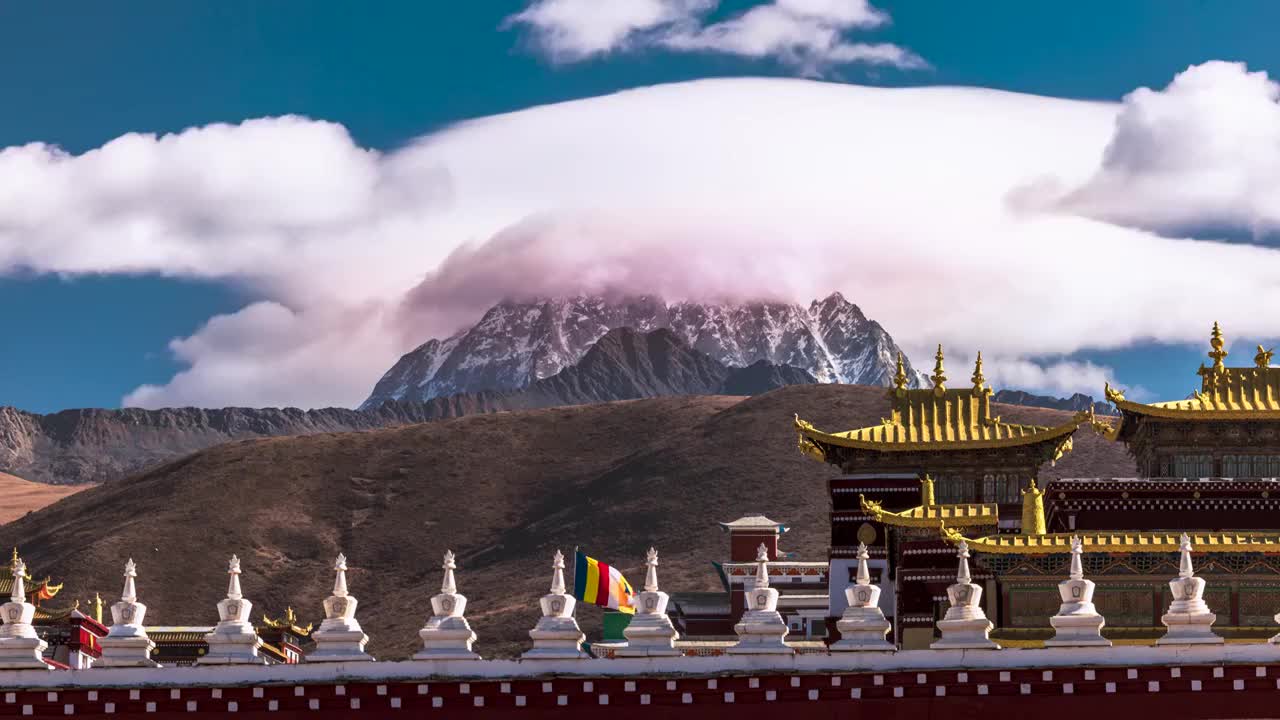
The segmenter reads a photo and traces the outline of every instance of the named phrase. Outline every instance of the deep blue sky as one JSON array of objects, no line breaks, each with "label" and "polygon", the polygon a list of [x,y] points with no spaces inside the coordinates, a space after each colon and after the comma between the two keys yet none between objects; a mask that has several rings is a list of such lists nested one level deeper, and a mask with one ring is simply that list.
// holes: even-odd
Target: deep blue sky
[{"label": "deep blue sky", "polygon": [[[569,66],[553,66],[526,50],[518,33],[500,29],[503,18],[525,6],[520,0],[378,2],[155,0],[123,3],[0,2],[0,147],[42,140],[79,153],[129,131],[167,132],[212,122],[293,113],[342,122],[362,144],[383,149],[461,119],[651,84],[711,76],[793,74],[773,62],[650,53],[616,56]],[[1140,85],[1162,86],[1186,66],[1211,59],[1243,60],[1253,69],[1280,75],[1280,3],[1267,0],[1221,2],[1178,0],[1037,2],[992,0],[984,2],[878,2],[893,15],[894,25],[870,36],[906,45],[934,65],[928,72],[846,68],[836,80],[873,84],[963,84],[1069,97],[1115,100]],[[142,382],[163,382],[177,370],[165,347],[172,337],[189,334],[212,314],[241,307],[246,298],[224,287],[159,279],[0,278],[0,304],[6,309],[0,363],[0,403],[40,411],[85,406],[116,406],[122,396]],[[1103,356],[1125,383],[1147,387],[1160,396],[1184,397],[1205,348],[1142,348]],[[726,14],[755,3],[725,0],[719,12]]]}]

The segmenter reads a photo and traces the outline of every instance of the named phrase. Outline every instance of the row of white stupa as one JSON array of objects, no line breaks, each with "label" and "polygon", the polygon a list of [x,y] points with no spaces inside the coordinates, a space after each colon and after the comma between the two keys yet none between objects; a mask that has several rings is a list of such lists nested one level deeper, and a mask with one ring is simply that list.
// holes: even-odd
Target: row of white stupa
[{"label": "row of white stupa", "polygon": [[[456,590],[454,553],[445,553],[442,589],[431,601],[433,613],[419,633],[423,645],[414,660],[479,660],[472,647],[476,637],[464,615],[467,599]],[[202,665],[265,664],[261,641],[249,619],[252,603],[241,594],[239,559],[230,559],[228,596],[217,604],[220,622],[205,638],[210,648],[197,662]],[[550,592],[540,599],[542,616],[530,633],[534,645],[521,659],[587,659],[581,644],[586,640],[574,617],[575,599],[566,592],[563,555],[556,551]],[[617,657],[680,656],[675,644],[678,634],[667,615],[668,595],[657,587],[657,550],[647,551],[644,590],[635,596],[636,612],[624,633],[627,642],[614,648]],[[357,599],[347,591],[345,557],[337,556],[333,594],[324,601],[325,619],[312,636],[316,648],[305,657],[308,662],[373,661],[364,650],[368,638],[355,618]],[[968,546],[960,542],[957,581],[947,589],[950,607],[937,625],[942,636],[930,646],[939,649],[1000,649],[989,636],[993,626],[981,607],[982,588],[971,581]],[[756,580],[747,595],[747,609],[734,628],[740,640],[726,651],[732,654],[788,654],[795,651],[784,641],[789,629],[776,609],[779,593],[769,585],[767,548],[759,546]],[[848,606],[837,624],[842,638],[830,646],[830,651],[892,651],[896,648],[885,639],[891,627],[878,605],[881,588],[870,583],[867,548],[861,545],[855,584],[845,590]],[[1182,535],[1179,576],[1169,582],[1173,599],[1162,621],[1169,630],[1156,644],[1203,644],[1224,642],[1210,630],[1216,618],[1203,601],[1205,581],[1193,575],[1190,539]],[[1072,540],[1069,578],[1058,584],[1062,602],[1058,613],[1049,620],[1057,633],[1046,646],[1110,646],[1100,633],[1105,621],[1092,602],[1095,584],[1083,577],[1080,540]],[[102,655],[94,667],[156,667],[150,655],[155,645],[142,626],[147,607],[137,600],[135,563],[126,562],[122,598],[111,607],[113,624],[101,642]],[[0,606],[0,668],[49,668],[41,659],[46,644],[30,625],[36,608],[25,600],[25,565],[20,559],[14,563],[11,601]]]}]

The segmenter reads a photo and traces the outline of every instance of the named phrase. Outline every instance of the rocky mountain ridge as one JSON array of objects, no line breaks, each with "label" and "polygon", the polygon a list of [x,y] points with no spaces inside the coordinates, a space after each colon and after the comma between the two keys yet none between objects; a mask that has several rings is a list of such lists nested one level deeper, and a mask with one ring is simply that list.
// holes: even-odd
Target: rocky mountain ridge
[{"label": "rocky mountain ridge", "polygon": [[576,364],[520,390],[462,393],[421,402],[388,402],[370,410],[273,408],[70,410],[43,416],[10,408],[0,408],[0,469],[34,481],[59,484],[109,481],[211,446],[239,439],[365,430],[484,413],[677,395],[756,394],[787,385],[816,383],[806,371],[761,361],[745,368],[731,368],[686,345],[672,332],[662,328],[645,334],[623,326],[600,337]]},{"label": "rocky mountain ridge", "polygon": [[1091,396],[1080,393],[1076,393],[1067,398],[1062,398],[1034,394],[1019,390],[1011,390],[1005,389],[995,393],[992,399],[997,402],[1009,404],[1072,411],[1086,411],[1092,408],[1096,415],[1118,415],[1117,410],[1113,406],[1106,402],[1095,401]]},{"label": "rocky mountain ridge", "polygon": [[[432,339],[402,357],[378,382],[361,409],[371,409],[389,401],[423,401],[459,393],[518,390],[577,363],[595,341],[611,330],[628,326],[642,333],[665,327],[690,346],[728,367],[745,367],[759,361],[802,369],[820,382],[889,386],[900,349],[885,330],[837,292],[808,306],[774,301],[736,303],[668,302],[653,296],[610,298],[593,296],[502,302],[493,307],[473,326],[444,339]],[[905,361],[912,386],[918,385],[921,377]]]}]

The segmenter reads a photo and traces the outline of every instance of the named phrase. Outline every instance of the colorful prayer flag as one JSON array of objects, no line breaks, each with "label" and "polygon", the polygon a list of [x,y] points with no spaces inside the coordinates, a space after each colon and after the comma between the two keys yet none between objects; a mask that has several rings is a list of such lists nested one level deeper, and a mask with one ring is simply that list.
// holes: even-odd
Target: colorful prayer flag
[{"label": "colorful prayer flag", "polygon": [[634,591],[618,569],[588,556],[579,551],[575,553],[574,595],[579,601],[631,614],[635,612],[632,602]]}]

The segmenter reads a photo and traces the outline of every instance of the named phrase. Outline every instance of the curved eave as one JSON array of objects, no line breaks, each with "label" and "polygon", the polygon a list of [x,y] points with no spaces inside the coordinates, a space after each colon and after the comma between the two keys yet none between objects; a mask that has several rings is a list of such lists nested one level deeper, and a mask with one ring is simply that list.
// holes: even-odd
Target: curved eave
[{"label": "curved eave", "polygon": [[[1179,553],[1181,533],[1147,532],[1122,533],[1106,532],[1055,533],[1039,535],[1003,535],[968,538],[950,527],[944,526],[941,531],[945,539],[953,543],[965,542],[971,550],[994,554],[1013,554],[1040,555],[1070,552],[1072,537],[1080,537],[1084,552],[1103,552],[1113,554],[1150,553],[1161,552]],[[1255,552],[1280,554],[1280,533],[1187,532],[1195,553],[1218,552]]]},{"label": "curved eave", "polygon": [[[801,437],[813,442],[832,446],[886,452],[967,450],[1025,446],[1069,438],[1084,420],[1076,420],[1059,426],[1039,428],[1034,432],[1019,436],[995,439],[898,442],[886,442],[856,439],[842,435],[822,432],[797,417],[796,428]],[[851,431],[855,433],[869,428]]]},{"label": "curved eave", "polygon": [[1181,401],[1176,404],[1146,404],[1126,400],[1114,399],[1111,401],[1120,411],[1134,414],[1169,419],[1232,420],[1267,420],[1280,421],[1280,410],[1260,409],[1212,409],[1177,407],[1193,401]]}]

